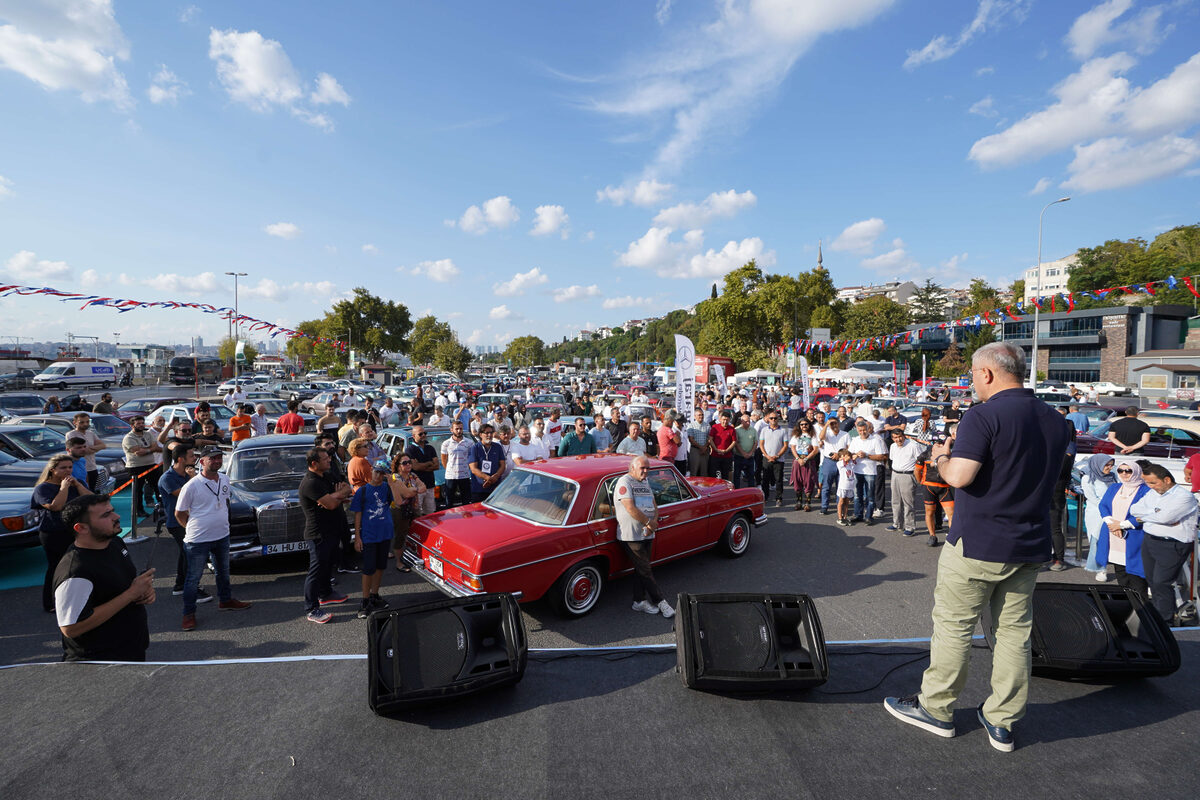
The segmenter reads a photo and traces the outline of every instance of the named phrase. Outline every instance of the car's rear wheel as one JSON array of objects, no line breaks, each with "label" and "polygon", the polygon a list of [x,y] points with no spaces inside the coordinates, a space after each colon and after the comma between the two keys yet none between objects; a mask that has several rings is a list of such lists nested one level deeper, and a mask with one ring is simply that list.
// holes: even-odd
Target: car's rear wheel
[{"label": "car's rear wheel", "polygon": [[604,571],[601,562],[593,560],[574,565],[561,576],[552,588],[548,598],[551,604],[560,615],[570,618],[580,617],[590,612],[599,600],[604,584]]},{"label": "car's rear wheel", "polygon": [[65,382],[61,382],[57,385],[57,389],[60,391],[64,391],[67,389],[67,385]]},{"label": "car's rear wheel", "polygon": [[752,523],[746,515],[740,513],[733,516],[729,522],[718,543],[718,551],[723,555],[730,558],[736,558],[742,556],[748,550],[751,541]]},{"label": "car's rear wheel", "polygon": [[110,388],[112,384],[108,381],[104,381],[101,385],[102,390],[107,390]]}]

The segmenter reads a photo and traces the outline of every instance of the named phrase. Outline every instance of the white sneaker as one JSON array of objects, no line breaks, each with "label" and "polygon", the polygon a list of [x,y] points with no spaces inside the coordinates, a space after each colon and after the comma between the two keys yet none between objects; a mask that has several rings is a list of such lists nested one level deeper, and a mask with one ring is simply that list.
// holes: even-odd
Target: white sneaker
[{"label": "white sneaker", "polygon": [[1106,571],[1098,571],[1095,575],[1095,579],[1100,582],[1104,582],[1108,581],[1108,576]]},{"label": "white sneaker", "polygon": [[672,618],[676,613],[665,599],[660,601],[655,610],[660,612],[664,618]]},{"label": "white sneaker", "polygon": [[879,519],[883,517],[885,513],[883,509],[875,509],[873,513],[873,518]]},{"label": "white sneaker", "polygon": [[634,602],[632,605],[632,610],[642,612],[649,614],[656,614],[660,612],[658,606],[653,605],[644,600],[642,601]]}]

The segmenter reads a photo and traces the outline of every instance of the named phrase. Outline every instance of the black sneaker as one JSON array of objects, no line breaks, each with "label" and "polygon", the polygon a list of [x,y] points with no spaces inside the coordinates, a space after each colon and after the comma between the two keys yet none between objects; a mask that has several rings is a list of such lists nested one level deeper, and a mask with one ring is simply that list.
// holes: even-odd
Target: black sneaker
[{"label": "black sneaker", "polygon": [[358,619],[367,619],[371,614],[373,609],[371,607],[368,600],[363,600],[358,610],[356,615]]},{"label": "black sneaker", "polygon": [[374,610],[385,610],[390,608],[389,604],[377,594],[373,594],[369,598],[370,607]]},{"label": "black sneaker", "polygon": [[352,565],[348,565],[344,564],[337,567],[337,573],[349,574],[360,573],[361,569]]},{"label": "black sneaker", "polygon": [[1011,731],[1002,727],[991,725],[986,719],[982,713],[982,703],[977,710],[977,716],[988,735],[990,744],[999,751],[1004,752],[1010,752],[1014,750],[1015,745]]},{"label": "black sneaker", "polygon": [[942,722],[931,715],[921,706],[918,695],[903,697],[887,697],[884,701],[885,709],[893,716],[902,721],[920,728],[936,735],[946,738],[954,737],[955,731],[953,722]]},{"label": "black sneaker", "polygon": [[937,535],[930,535],[927,539],[927,546],[935,548],[939,546],[939,541]]},{"label": "black sneaker", "polygon": [[196,603],[201,604],[210,602],[214,599],[207,591],[200,587],[197,591]]}]

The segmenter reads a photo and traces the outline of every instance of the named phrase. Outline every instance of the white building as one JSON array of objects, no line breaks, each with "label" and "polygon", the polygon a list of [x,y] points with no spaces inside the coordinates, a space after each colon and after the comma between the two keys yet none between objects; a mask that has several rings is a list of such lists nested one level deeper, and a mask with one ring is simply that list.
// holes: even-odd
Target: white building
[{"label": "white building", "polygon": [[1025,300],[1038,296],[1046,296],[1059,293],[1066,293],[1070,271],[1078,262],[1076,254],[1071,255],[1054,261],[1044,262],[1041,266],[1041,277],[1039,282],[1037,265],[1028,269],[1024,272],[1025,287]]},{"label": "white building", "polygon": [[872,284],[857,286],[850,286],[837,289],[836,300],[844,300],[854,304],[875,296],[884,296],[893,301],[902,304],[907,304],[918,288],[913,281],[892,281],[876,285]]}]

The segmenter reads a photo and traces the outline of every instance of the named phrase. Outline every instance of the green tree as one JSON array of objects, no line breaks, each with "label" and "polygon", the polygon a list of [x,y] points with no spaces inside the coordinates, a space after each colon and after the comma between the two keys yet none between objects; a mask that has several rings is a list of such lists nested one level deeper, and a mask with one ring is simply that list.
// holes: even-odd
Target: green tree
[{"label": "green tree", "polygon": [[326,335],[349,341],[353,349],[373,361],[378,360],[386,351],[407,352],[409,347],[408,338],[412,325],[407,307],[401,304],[386,300],[371,294],[366,288],[354,288],[352,299],[337,301],[323,320]]},{"label": "green tree", "polygon": [[970,364],[973,357],[974,352],[984,345],[996,341],[996,326],[983,325],[976,331],[968,335],[963,344],[963,359],[966,364]]},{"label": "green tree", "polygon": [[909,312],[906,307],[882,295],[876,295],[850,306],[847,312],[842,337],[847,338],[862,338],[894,333],[904,330],[909,318]]},{"label": "green tree", "polygon": [[947,291],[931,279],[926,279],[924,286],[917,289],[910,302],[912,322],[917,323],[939,322],[946,319]]},{"label": "green tree", "polygon": [[963,374],[966,370],[967,366],[956,343],[952,340],[944,354],[933,366],[933,376],[945,379],[953,379]]},{"label": "green tree", "polygon": [[472,357],[470,351],[455,340],[451,338],[443,340],[437,344],[432,362],[440,369],[456,373],[462,373],[470,363]]},{"label": "green tree", "polygon": [[317,337],[320,325],[319,321],[312,320],[300,323],[295,329],[307,335],[289,339],[285,346],[285,352],[296,364],[307,364],[312,357],[316,339],[310,337]]},{"label": "green tree", "polygon": [[962,316],[972,316],[994,309],[998,304],[998,291],[983,278],[973,278],[968,286],[969,304],[962,312]]},{"label": "green tree", "polygon": [[545,345],[539,337],[531,335],[515,337],[507,346],[503,355],[504,359],[510,361],[516,366],[524,366],[542,364],[545,358]]},{"label": "green tree", "polygon": [[[229,364],[234,364],[236,349],[236,343],[234,339],[225,336],[220,342],[218,346],[218,356]],[[243,363],[245,368],[250,368],[253,364],[258,355],[258,350],[247,341],[244,347],[245,360]]]},{"label": "green tree", "polygon": [[755,294],[764,282],[764,276],[753,260],[725,276],[723,290],[717,299],[707,301],[701,310],[702,326],[699,339],[695,344],[700,352],[732,358],[740,368],[746,369],[770,365],[772,357],[768,349],[777,342],[772,341],[767,328],[763,305]]},{"label": "green tree", "polygon": [[448,323],[440,321],[434,316],[429,315],[418,319],[414,325],[410,338],[408,353],[415,364],[424,365],[434,363],[436,354],[443,343],[448,342],[455,343],[454,333]]},{"label": "green tree", "polygon": [[819,305],[813,311],[810,317],[810,328],[829,328],[832,336],[839,336],[843,328],[843,315],[848,305],[843,301],[832,305]]},{"label": "green tree", "polygon": [[1011,285],[1008,291],[1013,303],[1019,302],[1023,300],[1025,293],[1025,283],[1024,279],[1015,279]]}]

